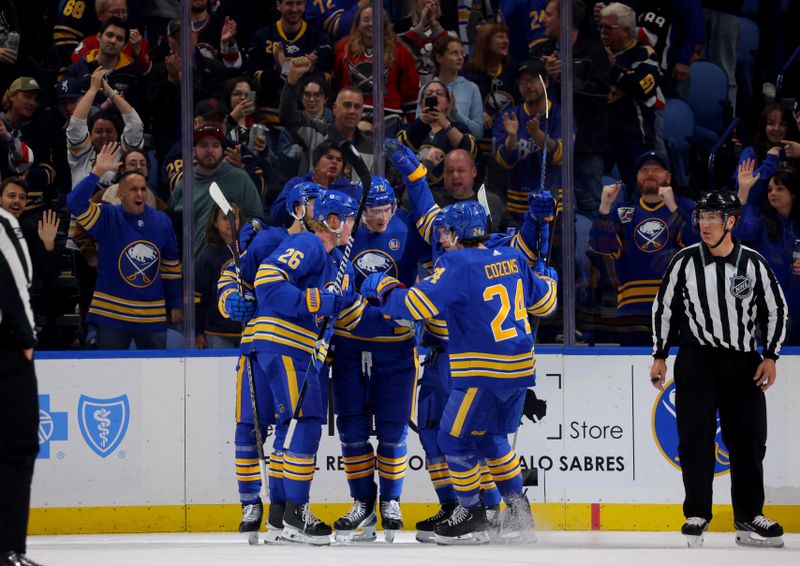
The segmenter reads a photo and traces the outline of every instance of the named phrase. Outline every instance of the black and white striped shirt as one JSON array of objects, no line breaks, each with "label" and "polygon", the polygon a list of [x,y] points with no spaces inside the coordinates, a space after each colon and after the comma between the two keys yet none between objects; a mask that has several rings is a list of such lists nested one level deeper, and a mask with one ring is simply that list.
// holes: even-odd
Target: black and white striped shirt
[{"label": "black and white striped shirt", "polygon": [[703,242],[685,248],[675,255],[667,269],[652,309],[654,349],[653,356],[658,359],[666,359],[670,345],[691,344],[708,346],[743,352],[757,351],[756,333],[760,333],[764,356],[777,359],[785,336],[787,315],[786,303],[783,293],[773,272],[766,260],[756,251],[741,244],[734,238],[734,249],[729,256],[722,258],[714,257]]},{"label": "black and white striped shirt", "polygon": [[31,307],[29,291],[32,279],[32,265],[27,246],[17,219],[5,210],[0,209],[0,348],[21,350],[33,347],[35,342],[35,332],[33,311]]}]

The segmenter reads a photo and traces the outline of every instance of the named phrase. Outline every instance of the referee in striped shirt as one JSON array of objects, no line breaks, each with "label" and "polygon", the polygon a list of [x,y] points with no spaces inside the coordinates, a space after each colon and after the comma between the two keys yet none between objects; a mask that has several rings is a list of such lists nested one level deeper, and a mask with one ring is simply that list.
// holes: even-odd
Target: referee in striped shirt
[{"label": "referee in striped shirt", "polygon": [[[653,306],[654,361],[650,374],[654,386],[663,391],[667,369],[666,361],[670,344],[679,346],[673,370],[676,396],[675,402],[679,442],[678,450],[685,489],[683,534],[700,539],[712,517],[712,488],[715,460],[716,413],[719,409],[723,440],[729,451],[731,474],[731,488],[737,543],[746,545],[781,546],[781,526],[763,516],[764,491],[762,462],[766,451],[767,418],[764,392],[776,381],[776,365],[786,328],[786,302],[774,273],[764,258],[732,237],[731,233],[742,208],[734,192],[716,190],[698,201],[693,218],[700,231],[701,242],[678,251],[668,267]],[[757,334],[763,347],[763,358],[757,349]]]},{"label": "referee in striped shirt", "polygon": [[36,564],[25,557],[31,483],[35,459],[39,451],[38,434],[39,418],[38,395],[33,359],[33,347],[35,343],[34,321],[29,294],[32,276],[32,266],[26,243],[16,218],[7,211],[0,209],[0,360],[0,398],[4,402],[0,414],[0,566],[9,565],[27,566]]}]

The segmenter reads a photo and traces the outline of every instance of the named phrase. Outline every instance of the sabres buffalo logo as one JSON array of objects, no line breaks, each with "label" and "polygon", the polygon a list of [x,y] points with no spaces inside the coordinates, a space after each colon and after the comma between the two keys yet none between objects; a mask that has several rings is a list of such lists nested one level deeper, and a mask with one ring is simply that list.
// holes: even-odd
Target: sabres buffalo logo
[{"label": "sabres buffalo logo", "polygon": [[665,247],[669,240],[669,230],[666,224],[660,219],[651,217],[641,222],[636,228],[634,232],[634,240],[638,248],[642,251],[648,253],[658,252]]},{"label": "sabres buffalo logo", "polygon": [[380,250],[372,249],[368,249],[357,255],[353,262],[354,267],[359,275],[364,278],[374,273],[385,273],[396,278],[398,274],[397,267],[392,257]]},{"label": "sabres buffalo logo", "polygon": [[139,240],[127,245],[122,251],[118,260],[119,271],[124,281],[135,288],[146,288],[154,282],[159,274],[160,264],[160,253],[158,247],[149,241]]}]

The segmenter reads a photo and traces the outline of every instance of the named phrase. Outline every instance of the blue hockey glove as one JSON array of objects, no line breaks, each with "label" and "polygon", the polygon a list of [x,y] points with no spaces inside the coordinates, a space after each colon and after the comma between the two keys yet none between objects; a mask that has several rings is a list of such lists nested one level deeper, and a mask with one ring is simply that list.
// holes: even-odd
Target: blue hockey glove
[{"label": "blue hockey glove", "polygon": [[373,273],[366,278],[361,286],[361,295],[371,304],[378,306],[382,305],[387,295],[395,288],[404,288],[405,286],[395,278],[383,273]]},{"label": "blue hockey glove", "polygon": [[255,315],[256,309],[256,302],[254,297],[250,295],[243,296],[236,291],[226,297],[225,304],[225,309],[230,319],[242,323],[247,322]]},{"label": "blue hockey glove", "polygon": [[528,214],[535,223],[545,222],[549,222],[553,220],[555,215],[555,200],[552,194],[546,190],[536,192],[529,193],[529,207]]},{"label": "blue hockey glove", "polygon": [[350,304],[352,299],[327,290],[315,288],[306,289],[305,297],[306,305],[309,313],[319,316],[335,316]]},{"label": "blue hockey glove", "polygon": [[239,242],[240,252],[244,252],[249,246],[257,234],[265,225],[260,219],[254,218],[244,224],[241,228],[239,234]]},{"label": "blue hockey glove", "polygon": [[415,152],[394,138],[386,138],[383,145],[384,154],[388,157],[403,176],[409,178],[412,182],[424,177],[428,171],[421,164]]},{"label": "blue hockey glove", "polygon": [[558,276],[557,272],[554,268],[547,266],[541,260],[536,262],[534,269],[536,274],[542,277],[547,277],[553,279],[558,284]]}]

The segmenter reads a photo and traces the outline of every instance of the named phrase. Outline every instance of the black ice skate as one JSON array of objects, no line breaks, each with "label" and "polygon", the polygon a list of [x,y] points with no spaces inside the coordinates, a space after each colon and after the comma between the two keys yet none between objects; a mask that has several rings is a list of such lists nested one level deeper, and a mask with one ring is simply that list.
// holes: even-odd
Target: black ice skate
[{"label": "black ice skate", "polygon": [[769,547],[780,548],[784,546],[784,542],[782,536],[784,532],[782,526],[762,515],[758,515],[750,521],[745,522],[739,521],[735,521],[734,525],[736,532],[736,543],[743,546]]},{"label": "black ice skate", "polygon": [[242,520],[239,526],[239,532],[247,534],[248,543],[252,545],[258,544],[258,533],[260,529],[263,513],[263,506],[261,500],[253,503],[242,503]]},{"label": "black ice skate", "polygon": [[353,506],[349,512],[334,522],[335,536],[335,541],[343,543],[371,542],[376,540],[376,531],[377,517],[375,511],[375,497],[362,500],[354,500]]},{"label": "black ice skate", "polygon": [[25,555],[14,552],[4,552],[0,554],[0,566],[44,566],[39,563],[33,561]]},{"label": "black ice skate", "polygon": [[398,500],[380,500],[380,510],[382,526],[384,531],[385,541],[388,543],[392,543],[395,537],[396,531],[403,529],[403,523],[401,509]]},{"label": "black ice skate", "polygon": [[284,528],[283,517],[286,506],[286,502],[271,502],[269,506],[266,525],[266,532],[264,536],[264,544],[272,544],[280,542],[281,535]]},{"label": "black ice skate", "polygon": [[490,540],[487,530],[486,509],[481,505],[475,508],[467,509],[458,505],[449,518],[436,524],[434,528],[435,542],[440,545],[470,545],[487,544]]},{"label": "black ice skate", "polygon": [[458,505],[458,501],[447,501],[442,504],[438,512],[434,515],[424,520],[420,521],[416,524],[417,533],[416,534],[416,541],[423,543],[434,543],[434,529],[435,525],[450,518]]},{"label": "black ice skate", "polygon": [[681,529],[681,533],[687,537],[687,543],[689,548],[701,547],[703,543],[704,533],[708,528],[709,524],[706,519],[699,517],[688,517]]},{"label": "black ice skate", "polygon": [[507,507],[500,520],[500,524],[499,541],[508,544],[518,544],[536,542],[536,538],[533,529],[535,525],[530,506],[527,496],[523,493],[508,500]]},{"label": "black ice skate", "polygon": [[283,518],[284,528],[279,540],[290,542],[311,544],[312,545],[329,545],[331,541],[330,537],[332,529],[313,515],[310,509],[310,504],[306,503],[302,504],[296,504],[291,502],[287,502],[285,512]]}]

